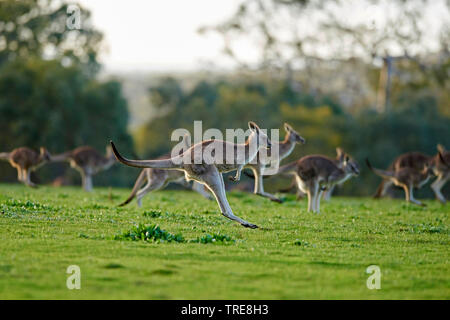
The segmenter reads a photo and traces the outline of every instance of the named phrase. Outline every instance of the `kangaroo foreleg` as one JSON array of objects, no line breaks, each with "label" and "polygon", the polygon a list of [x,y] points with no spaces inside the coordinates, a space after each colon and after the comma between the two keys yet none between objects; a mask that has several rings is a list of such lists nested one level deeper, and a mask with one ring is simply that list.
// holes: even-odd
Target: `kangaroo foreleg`
[{"label": "kangaroo foreleg", "polygon": [[331,197],[332,194],[335,188],[335,185],[332,186],[326,190],[323,194],[323,199],[326,201],[330,201]]},{"label": "kangaroo foreleg", "polygon": [[236,172],[235,176],[231,176],[228,178],[232,181],[237,182],[240,180],[241,174],[241,173],[243,166],[239,166],[236,170]]}]

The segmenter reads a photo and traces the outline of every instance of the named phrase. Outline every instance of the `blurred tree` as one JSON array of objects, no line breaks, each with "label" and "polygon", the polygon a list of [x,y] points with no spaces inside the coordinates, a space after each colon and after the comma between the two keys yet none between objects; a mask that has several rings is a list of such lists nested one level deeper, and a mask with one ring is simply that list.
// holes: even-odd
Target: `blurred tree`
[{"label": "blurred tree", "polygon": [[91,26],[90,12],[77,5],[79,9],[81,28],[72,30],[67,28],[67,21],[70,15],[67,10],[69,5],[67,3],[55,0],[1,0],[0,5],[0,65],[18,58],[25,58],[32,56],[48,59],[58,59],[65,65],[77,64],[85,66],[84,71],[94,74],[98,71],[97,55],[101,47],[102,34]]},{"label": "blurred tree", "polygon": [[[6,151],[22,146],[37,148],[45,145],[51,153],[59,153],[84,145],[91,145],[103,153],[110,138],[121,142],[122,148],[132,151],[133,143],[127,132],[128,111],[126,101],[122,95],[121,84],[116,81],[100,81],[95,78],[101,66],[97,61],[97,55],[101,47],[102,34],[90,25],[90,12],[73,3],[79,10],[80,28],[73,30],[66,25],[71,12],[67,10],[69,5],[65,2],[53,0],[0,1],[0,126],[3,132],[0,136],[0,149]],[[99,184],[105,183],[118,185],[129,181],[132,175],[126,174],[128,169],[121,167],[112,174],[106,173],[99,175]],[[68,165],[47,166],[38,173],[47,180],[55,176],[54,171],[62,175]],[[8,170],[6,164],[0,164],[3,177],[15,180],[13,170]],[[78,179],[77,173],[72,176]]]},{"label": "blurred tree", "polygon": [[[319,65],[334,66],[338,71],[343,64],[358,60],[370,63],[374,62],[381,65],[379,75],[377,95],[373,104],[381,111],[386,110],[391,105],[392,83],[396,61],[407,59],[421,66],[432,65],[435,70],[447,69],[435,76],[444,76],[448,82],[448,68],[450,29],[450,2],[443,0],[438,1],[424,0],[397,0],[393,1],[379,0],[348,1],[340,0],[333,1],[317,0],[244,0],[240,5],[235,14],[224,22],[214,26],[202,27],[199,32],[214,31],[222,36],[224,44],[224,53],[244,67],[248,67],[248,62],[238,49],[243,42],[252,42],[259,53],[259,66],[286,70],[287,77],[291,78],[292,68],[306,72],[316,71]],[[438,51],[441,58],[433,61],[424,58],[429,54]],[[431,31],[427,20],[434,19],[433,24],[438,30]],[[434,11],[426,13],[432,6]],[[325,86],[321,82],[316,88]],[[346,76],[339,74],[340,79]]]},{"label": "blurred tree", "polygon": [[100,82],[88,76],[78,66],[63,67],[58,59],[46,61],[38,58],[29,58],[25,60],[17,59],[0,67],[0,126],[2,130],[0,137],[0,145],[3,150],[10,150],[19,146],[27,146],[37,148],[42,145],[47,147],[51,153],[63,152],[81,145],[89,144],[103,152],[110,139],[120,141],[124,149],[132,150],[132,142],[127,132],[127,124],[128,114],[126,100],[122,97],[120,83],[114,81]]}]

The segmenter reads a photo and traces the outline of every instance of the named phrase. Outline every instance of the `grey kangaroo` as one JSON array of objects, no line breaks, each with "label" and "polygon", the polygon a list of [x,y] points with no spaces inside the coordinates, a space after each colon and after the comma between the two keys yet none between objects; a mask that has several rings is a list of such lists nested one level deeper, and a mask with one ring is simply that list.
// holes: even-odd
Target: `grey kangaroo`
[{"label": "grey kangaroo", "polygon": [[[187,180],[194,180],[204,185],[212,192],[216,199],[220,208],[222,214],[226,217],[241,224],[242,226],[250,228],[257,228],[258,226],[248,222],[234,215],[227,199],[222,173],[236,170],[235,181],[239,181],[241,172],[244,166],[255,158],[258,152],[262,148],[270,149],[271,145],[270,138],[253,122],[248,123],[251,132],[247,140],[244,144],[237,144],[220,140],[208,140],[202,141],[194,145],[180,155],[168,159],[158,160],[130,160],[123,158],[117,150],[113,142],[111,141],[112,148],[117,160],[128,166],[143,168],[153,168],[183,171]],[[226,155],[228,150],[233,150],[233,158],[231,162]],[[222,158],[217,159],[214,155],[222,150]],[[211,152],[212,158],[204,157],[205,152]],[[187,159],[191,161],[184,161]]]},{"label": "grey kangaroo", "polygon": [[0,153],[0,160],[5,160],[9,162],[12,167],[16,168],[18,175],[18,180],[26,185],[30,187],[36,187],[36,184],[33,183],[30,178],[31,172],[34,171],[47,162],[50,161],[51,156],[45,147],[41,147],[39,153],[29,148],[25,147],[15,149],[10,152]]},{"label": "grey kangaroo", "polygon": [[298,187],[302,192],[308,194],[308,211],[320,213],[320,201],[323,192],[331,188],[337,184],[340,184],[348,180],[350,177],[359,175],[359,169],[357,164],[347,154],[341,166],[337,165],[335,160],[321,155],[309,155],[302,158],[295,162],[280,167],[279,172],[281,174],[293,174],[296,179]]},{"label": "grey kangaroo", "polygon": [[[269,198],[271,200],[279,203],[283,202],[279,198],[269,193],[264,191],[263,179],[264,169],[267,157],[271,157],[270,151],[265,154],[258,153],[257,158],[257,164],[248,164],[244,167],[249,168],[253,171],[253,176],[247,173],[246,175],[254,179],[254,194]],[[306,140],[298,134],[288,123],[284,123],[284,127],[286,134],[284,141],[280,142],[272,142],[272,144],[278,143],[279,149],[279,153],[278,164],[283,159],[287,157],[291,154],[294,149],[295,145],[299,143],[304,144]]]},{"label": "grey kangaroo", "polygon": [[82,146],[68,152],[58,155],[53,156],[51,160],[55,162],[62,161],[69,161],[72,168],[76,169],[81,174],[82,182],[82,187],[89,192],[93,190],[92,176],[101,171],[109,169],[116,161],[110,146],[107,146],[106,151],[106,156],[104,156],[95,149],[89,146]]}]

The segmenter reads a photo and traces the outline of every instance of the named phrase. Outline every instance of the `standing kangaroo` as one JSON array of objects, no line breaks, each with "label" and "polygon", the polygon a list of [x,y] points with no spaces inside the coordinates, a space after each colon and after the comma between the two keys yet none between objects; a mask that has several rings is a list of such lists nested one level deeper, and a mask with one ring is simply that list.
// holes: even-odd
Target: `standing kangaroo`
[{"label": "standing kangaroo", "polygon": [[308,211],[320,213],[320,202],[323,191],[330,189],[337,184],[341,184],[350,178],[350,177],[359,175],[359,171],[357,163],[351,159],[347,154],[341,166],[337,165],[335,160],[321,155],[308,155],[295,162],[280,167],[279,172],[281,174],[293,174],[297,182],[297,186],[302,192],[307,194],[308,198]]},{"label": "standing kangaroo", "polygon": [[430,163],[426,162],[421,170],[416,169],[411,167],[403,167],[393,171],[389,170],[384,170],[373,168],[368,159],[366,159],[367,166],[377,175],[384,179],[388,179],[397,186],[402,187],[405,192],[406,201],[422,206],[426,206],[424,204],[414,198],[413,193],[413,188],[421,188],[430,178],[433,173],[433,169],[430,165]]},{"label": "standing kangaroo", "polygon": [[81,174],[82,180],[82,187],[87,191],[92,191],[93,187],[92,176],[101,171],[109,169],[115,162],[115,158],[113,154],[110,146],[107,146],[106,156],[101,155],[98,151],[91,147],[87,146],[83,146],[59,155],[52,156],[52,161],[69,161],[72,168],[76,169]]},{"label": "standing kangaroo", "polygon": [[[279,198],[269,193],[264,191],[263,179],[264,167],[271,155],[270,150],[266,153],[262,154],[258,152],[257,159],[257,164],[248,164],[244,167],[249,168],[253,171],[253,176],[245,174],[250,177],[255,179],[254,186],[254,194],[269,198],[271,200],[279,203],[283,202]],[[305,144],[305,139],[298,134],[288,123],[284,123],[284,127],[286,134],[284,141],[280,142],[272,142],[272,144],[278,143],[279,149],[279,154],[278,163],[283,159],[287,157],[291,154],[294,148],[297,143]]]},{"label": "standing kangaroo", "polygon": [[[188,188],[190,183],[186,181],[185,174],[181,171],[150,168],[147,168],[142,170],[136,181],[131,193],[129,197],[122,203],[118,206],[124,206],[131,202],[136,196],[138,205],[140,208],[142,205],[142,199],[147,193],[161,189],[171,182],[179,183]],[[194,180],[192,187],[192,189],[208,199],[212,199],[211,195],[203,188],[205,187]],[[185,135],[183,139],[185,150],[190,147],[189,135]],[[157,158],[161,160],[170,159],[170,154]],[[143,189],[139,189],[146,179],[147,183]]]},{"label": "standing kangaroo", "polygon": [[[228,172],[236,170],[235,181],[239,181],[240,177],[241,171],[246,164],[254,159],[261,148],[270,148],[271,144],[270,140],[264,132],[253,122],[248,123],[251,132],[247,140],[244,144],[237,144],[220,140],[208,140],[202,141],[194,145],[180,155],[164,160],[129,160],[122,157],[117,150],[113,142],[111,141],[114,153],[119,161],[126,165],[141,168],[153,168],[183,171],[187,180],[194,180],[204,185],[212,192],[216,199],[220,208],[222,214],[226,217],[241,224],[242,226],[250,228],[257,228],[257,226],[246,221],[234,215],[226,197],[224,181],[221,173]],[[232,162],[227,155],[229,149],[234,151]],[[222,151],[222,159],[217,159],[216,152]],[[212,158],[204,156],[205,152],[211,152]],[[190,159],[190,161],[185,161],[185,159]]]},{"label": "standing kangaroo", "polygon": [[[359,171],[359,166],[357,162],[351,159],[351,158],[342,148],[338,147],[336,149],[336,158],[332,159],[336,165],[341,169],[343,165],[345,159],[347,155],[352,163]],[[282,192],[288,192],[292,190],[294,187],[297,191],[297,200],[301,200],[306,194],[301,191],[297,186],[297,182],[295,176],[290,186],[284,189],[280,190]],[[323,195],[323,199],[327,201],[329,201],[334,190],[336,186],[340,185],[336,184],[324,191]]]},{"label": "standing kangaroo", "polygon": [[[442,195],[441,190],[446,183],[450,178],[450,169],[443,161],[450,164],[450,152],[446,151],[442,145],[437,145],[438,153],[432,157],[419,152],[411,152],[398,156],[387,169],[387,171],[396,171],[405,168],[411,168],[418,171],[422,171],[426,163],[433,168],[434,173],[438,178],[430,185],[436,197],[440,202],[445,203],[446,201],[445,197]],[[386,192],[389,187],[395,183],[391,179],[383,179],[376,191],[374,198],[379,198],[385,195]]]},{"label": "standing kangaroo", "polygon": [[12,167],[16,168],[18,173],[18,180],[28,186],[33,187],[37,186],[30,180],[30,176],[31,172],[35,170],[50,160],[51,156],[45,147],[41,147],[39,153],[29,148],[25,147],[14,149],[14,150],[8,153],[0,153],[0,159],[3,160],[9,161]]}]

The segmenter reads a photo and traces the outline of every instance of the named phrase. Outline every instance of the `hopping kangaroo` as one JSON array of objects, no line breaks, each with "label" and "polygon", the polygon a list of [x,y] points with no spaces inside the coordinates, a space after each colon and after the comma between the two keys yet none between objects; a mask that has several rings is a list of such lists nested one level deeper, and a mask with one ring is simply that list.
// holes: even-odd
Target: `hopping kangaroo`
[{"label": "hopping kangaroo", "polygon": [[[270,158],[271,154],[270,150],[265,154],[258,153],[257,158],[257,164],[248,164],[244,167],[249,168],[253,171],[253,176],[246,173],[247,176],[254,178],[255,182],[254,187],[254,194],[269,198],[270,200],[275,201],[281,203],[282,201],[275,196],[269,193],[264,191],[263,180],[264,168],[268,158]],[[289,124],[285,123],[284,127],[286,134],[284,141],[280,142],[272,142],[272,144],[278,143],[279,147],[279,155],[278,162],[287,157],[291,154],[294,148],[297,143],[305,144],[305,139],[298,134]]]},{"label": "hopping kangaroo", "polygon": [[[431,187],[436,197],[440,202],[445,203],[446,201],[445,197],[442,195],[441,190],[446,183],[450,178],[450,170],[448,166],[450,162],[450,152],[446,151],[442,145],[437,145],[438,152],[435,156],[430,156],[417,152],[411,152],[398,156],[388,168],[387,171],[396,171],[405,168],[410,168],[417,171],[421,171],[427,163],[432,169],[437,178],[431,185]],[[383,179],[376,191],[374,198],[379,198],[385,195],[387,190],[394,182],[390,179]]]},{"label": "hopping kangaroo", "polygon": [[404,189],[405,193],[406,201],[422,206],[426,206],[424,204],[414,198],[413,193],[413,188],[421,188],[430,178],[433,173],[433,169],[429,162],[425,162],[421,170],[416,169],[411,167],[403,167],[396,170],[384,170],[373,168],[368,159],[366,159],[367,166],[377,175],[383,178],[389,180],[396,185]]},{"label": "hopping kangaroo", "polygon": [[110,146],[107,146],[106,156],[104,156],[92,147],[87,146],[83,146],[59,155],[52,156],[52,161],[69,161],[72,168],[76,169],[81,174],[82,180],[82,187],[87,191],[92,191],[93,187],[92,176],[103,170],[107,170],[109,168],[116,162]]},{"label": "hopping kangaroo", "polygon": [[323,191],[327,190],[338,184],[340,184],[344,182],[354,175],[359,175],[358,165],[347,154],[345,157],[341,166],[337,165],[335,160],[321,155],[309,155],[302,158],[295,162],[280,167],[279,174],[293,174],[297,182],[297,186],[302,192],[307,194],[308,198],[308,211],[320,213],[320,201]]},{"label": "hopping kangaroo", "polygon": [[18,180],[28,186],[33,187],[37,186],[30,180],[30,176],[31,172],[35,170],[50,160],[51,157],[49,153],[46,148],[42,147],[40,149],[40,153],[26,147],[23,147],[12,150],[10,153],[0,153],[0,159],[3,160],[9,161],[12,167],[16,168],[18,173]]},{"label": "hopping kangaroo", "polygon": [[[234,215],[226,197],[225,186],[221,172],[228,172],[236,170],[235,182],[239,180],[241,171],[246,164],[254,159],[261,148],[270,148],[271,142],[265,133],[261,131],[257,125],[253,122],[249,122],[249,126],[251,133],[244,144],[237,144],[220,140],[205,140],[194,145],[180,155],[164,160],[129,160],[122,157],[115,147],[113,142],[111,142],[114,153],[119,161],[129,166],[141,168],[153,168],[183,171],[187,180],[193,180],[205,185],[214,195],[218,203],[222,214],[226,217],[241,224],[245,227],[254,228],[258,227]],[[226,157],[226,150],[233,150],[234,152],[232,161]],[[204,154],[210,152],[213,158],[205,157]],[[222,151],[222,159],[215,154]],[[185,161],[185,159],[190,159],[190,161]]]},{"label": "hopping kangaroo", "polygon": [[[121,204],[118,206],[124,206],[132,201],[136,196],[138,205],[140,208],[142,205],[142,199],[147,193],[161,189],[171,182],[179,183],[188,188],[190,183],[186,181],[185,174],[181,171],[150,168],[147,168],[142,170],[136,181],[131,193],[129,197]],[[212,199],[211,195],[203,188],[205,187],[194,180],[192,187],[193,190],[198,192],[206,198]],[[186,149],[190,147],[189,135],[185,135],[183,141]],[[170,158],[170,154],[163,156],[157,159],[162,160]],[[147,179],[147,184],[141,189],[139,189],[145,181]]]}]

